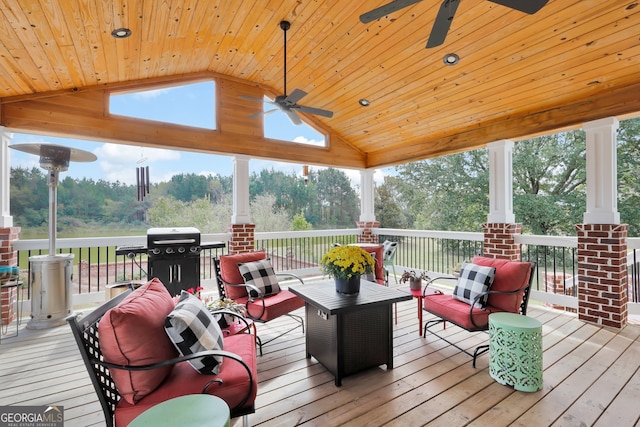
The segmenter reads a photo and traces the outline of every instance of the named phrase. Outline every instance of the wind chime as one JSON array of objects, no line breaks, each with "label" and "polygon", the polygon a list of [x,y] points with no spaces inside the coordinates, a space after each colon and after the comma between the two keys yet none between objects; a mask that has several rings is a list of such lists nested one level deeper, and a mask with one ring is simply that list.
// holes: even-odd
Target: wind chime
[{"label": "wind chime", "polygon": [[309,166],[307,165],[303,165],[303,173],[304,184],[306,185],[308,184],[309,176]]},{"label": "wind chime", "polygon": [[[149,186],[149,166],[141,167],[136,167],[137,194],[137,201],[143,201],[145,197],[149,194],[150,187]],[[141,164],[147,160],[147,158],[143,156],[143,153],[141,153],[141,158],[137,162],[137,164]]]},{"label": "wind chime", "polygon": [[137,201],[143,201],[145,197],[149,194],[149,166],[143,167],[136,167],[137,189]]}]

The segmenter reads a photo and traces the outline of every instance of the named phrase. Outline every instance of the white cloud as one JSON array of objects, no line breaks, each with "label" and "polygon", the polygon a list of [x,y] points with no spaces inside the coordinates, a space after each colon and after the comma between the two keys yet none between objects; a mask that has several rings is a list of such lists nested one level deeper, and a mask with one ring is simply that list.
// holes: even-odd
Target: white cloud
[{"label": "white cloud", "polygon": [[293,139],[293,142],[309,145],[325,147],[325,143],[324,140],[319,140],[309,139],[303,136],[298,136]]},{"label": "white cloud", "polygon": [[[175,162],[180,159],[180,152],[171,150],[106,143],[92,151],[98,158],[98,163],[105,176],[105,180],[113,182],[118,181],[126,184],[131,185],[136,183],[136,167],[141,167],[150,166],[155,163],[166,161]],[[155,183],[163,181],[167,173],[163,173],[163,176],[158,176],[150,171],[150,182]],[[176,173],[169,174],[169,178]]]},{"label": "white cloud", "polygon": [[135,99],[153,99],[161,96],[170,92],[172,88],[164,88],[160,89],[156,89],[128,94],[127,95],[131,96]]}]

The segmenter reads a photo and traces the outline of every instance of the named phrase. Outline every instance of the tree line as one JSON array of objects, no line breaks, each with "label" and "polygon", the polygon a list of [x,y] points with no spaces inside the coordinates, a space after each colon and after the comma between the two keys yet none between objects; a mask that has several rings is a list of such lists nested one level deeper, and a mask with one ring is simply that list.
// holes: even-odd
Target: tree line
[{"label": "tree line", "polygon": [[[231,218],[232,176],[180,174],[172,177],[170,181],[151,185],[150,193],[142,203],[136,200],[136,186],[99,180],[63,178],[58,188],[58,229],[90,227],[94,224],[126,224],[140,227],[195,226],[205,233],[226,232]],[[488,149],[480,149],[397,166],[393,174],[387,175],[375,190],[375,215],[381,227],[434,230],[477,231],[486,220],[489,207],[489,180]],[[584,131],[575,130],[515,142],[513,154],[513,204],[516,221],[523,223],[523,233],[546,235],[575,235],[575,225],[581,223],[586,207],[586,142]],[[360,205],[358,191],[341,169],[314,169],[309,173],[308,184],[297,174],[271,170],[263,170],[250,176],[251,215],[258,231],[351,228],[358,222]],[[618,136],[618,208],[622,222],[630,225],[629,236],[640,236],[640,179],[638,166],[640,159],[640,118],[620,121]],[[23,227],[45,227],[48,219],[48,191],[45,171],[37,168],[29,169],[11,168],[11,212],[17,225]]]},{"label": "tree line", "polygon": [[[138,201],[136,186],[91,179],[66,177],[60,180],[57,192],[58,215],[58,229],[89,228],[96,224],[123,224],[140,227],[191,226],[199,228],[203,233],[227,232],[232,213],[232,178],[218,175],[199,175],[190,173],[174,175],[170,181],[150,185],[150,194],[142,201]],[[258,231],[278,231],[298,229],[354,228],[359,216],[359,196],[344,171],[329,168],[310,171],[307,184],[300,176],[273,170],[263,170],[250,176],[251,215]],[[11,194],[10,206],[15,225],[25,228],[46,226],[48,221],[48,188],[46,184],[47,171],[35,167],[31,169],[11,168]]]},{"label": "tree line", "polygon": [[[489,184],[488,149],[480,149],[397,166],[395,176],[387,176],[376,192],[376,217],[383,227],[457,231],[481,231],[480,227],[486,220],[489,207]],[[523,224],[523,233],[542,235],[576,235],[575,225],[581,223],[586,209],[586,139],[583,130],[574,130],[515,142],[513,153],[513,208],[516,220]],[[640,236],[640,137],[640,117],[621,121],[617,136],[618,206],[622,223],[629,224],[629,236]]]}]

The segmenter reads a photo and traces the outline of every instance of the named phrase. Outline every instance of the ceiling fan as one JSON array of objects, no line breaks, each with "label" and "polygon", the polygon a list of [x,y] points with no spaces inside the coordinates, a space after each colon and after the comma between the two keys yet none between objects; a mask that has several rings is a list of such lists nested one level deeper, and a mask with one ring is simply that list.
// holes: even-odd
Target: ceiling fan
[{"label": "ceiling fan", "polygon": [[[441,5],[435,20],[427,43],[425,48],[430,48],[438,46],[444,42],[459,4],[461,0],[444,0]],[[361,15],[360,19],[362,23],[367,23],[419,2],[422,0],[395,0],[389,3],[372,10]],[[488,0],[496,3],[529,14],[534,14],[540,10],[549,0]]]},{"label": "ceiling fan", "polygon": [[277,108],[265,112],[261,112],[248,117],[253,118],[270,114],[279,110],[283,111],[294,125],[299,125],[303,123],[295,111],[296,109],[305,113],[318,115],[330,118],[333,116],[333,112],[317,108],[300,105],[296,103],[308,94],[304,91],[296,88],[291,94],[287,95],[287,56],[286,33],[290,26],[289,22],[284,20],[280,22],[280,27],[284,33],[284,94],[277,96],[274,101],[269,101],[247,96],[239,96],[241,98],[275,105]]}]

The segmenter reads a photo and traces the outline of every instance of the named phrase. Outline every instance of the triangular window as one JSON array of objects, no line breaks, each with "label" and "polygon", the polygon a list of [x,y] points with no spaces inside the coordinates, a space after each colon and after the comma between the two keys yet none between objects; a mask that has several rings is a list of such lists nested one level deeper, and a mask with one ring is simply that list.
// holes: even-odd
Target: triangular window
[{"label": "triangular window", "polygon": [[109,109],[111,114],[182,125],[210,129],[216,129],[215,90],[215,82],[207,81],[177,86],[167,86],[141,91],[114,92],[110,94],[110,100]]}]

